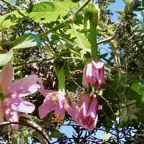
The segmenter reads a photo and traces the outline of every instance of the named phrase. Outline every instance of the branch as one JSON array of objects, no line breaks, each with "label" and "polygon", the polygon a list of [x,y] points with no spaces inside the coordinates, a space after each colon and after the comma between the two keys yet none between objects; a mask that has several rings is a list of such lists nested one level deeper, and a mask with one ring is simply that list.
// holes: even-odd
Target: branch
[{"label": "branch", "polygon": [[104,43],[109,42],[109,41],[114,39],[114,37],[110,37],[108,38],[97,42],[97,45]]},{"label": "branch", "polygon": [[50,141],[48,135],[44,132],[40,126],[33,122],[25,118],[21,118],[21,116],[19,122],[2,122],[1,121],[0,126],[4,126],[12,124],[17,124],[22,125],[33,128],[34,129],[42,135],[46,141],[46,144],[50,144]]}]

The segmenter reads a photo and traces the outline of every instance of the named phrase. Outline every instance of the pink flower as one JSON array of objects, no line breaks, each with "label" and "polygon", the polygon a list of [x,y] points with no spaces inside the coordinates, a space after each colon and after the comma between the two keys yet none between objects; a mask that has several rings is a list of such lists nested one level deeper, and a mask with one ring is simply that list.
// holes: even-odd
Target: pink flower
[{"label": "pink flower", "polygon": [[89,94],[85,94],[85,95],[81,97],[79,107],[79,116],[81,120],[81,126],[82,126],[90,131],[92,131],[95,127],[97,122],[98,116],[98,112],[99,106],[97,98],[93,97],[95,96],[90,96]]},{"label": "pink flower", "polygon": [[63,92],[59,92],[50,90],[43,89],[39,89],[39,90],[45,97],[44,102],[43,100],[43,104],[40,105],[38,109],[39,111],[39,115],[41,119],[45,117],[53,110],[55,110],[55,113],[60,116],[64,116],[65,115],[65,111],[64,106],[65,97]]},{"label": "pink flower", "polygon": [[[35,75],[31,75],[25,78],[23,78],[19,80],[12,83],[13,73],[13,68],[11,64],[9,62],[2,70],[0,76],[0,115],[0,121],[3,121],[4,117],[5,116],[8,121],[13,122],[18,122],[19,120],[18,112],[28,113],[32,113],[34,111],[35,107],[33,104],[25,100],[23,97],[35,93],[40,86],[37,84],[38,80],[38,77]],[[17,130],[18,130],[18,125],[14,124],[12,124],[12,127]]]},{"label": "pink flower", "polygon": [[83,74],[83,82],[82,82],[84,86],[88,87],[90,85],[95,85],[96,89],[100,89],[101,86],[104,82],[104,63],[102,61],[92,60],[90,61],[92,62],[90,62],[85,66]]},{"label": "pink flower", "polygon": [[69,101],[71,100],[66,100],[65,103],[65,109],[72,118],[76,123],[84,128],[90,130],[88,131],[92,131],[95,127],[97,122],[98,116],[98,111],[99,107],[97,98],[93,97],[95,96],[91,96],[88,94],[86,94],[82,96],[80,100],[80,103],[78,104],[74,102]]}]

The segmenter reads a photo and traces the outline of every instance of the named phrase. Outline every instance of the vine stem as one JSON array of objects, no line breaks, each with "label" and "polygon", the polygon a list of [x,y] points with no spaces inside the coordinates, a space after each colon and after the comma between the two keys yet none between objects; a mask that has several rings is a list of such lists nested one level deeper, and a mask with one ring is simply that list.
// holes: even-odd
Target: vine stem
[{"label": "vine stem", "polygon": [[91,55],[93,58],[97,58],[98,56],[98,49],[96,37],[96,28],[91,19],[90,21],[90,37],[91,51]]},{"label": "vine stem", "polygon": [[0,126],[4,126],[12,124],[24,125],[25,126],[30,127],[34,129],[41,134],[44,138],[46,142],[46,144],[50,144],[50,141],[48,135],[44,132],[40,126],[33,122],[25,118],[20,117],[20,118],[19,122],[2,122],[1,121]]}]

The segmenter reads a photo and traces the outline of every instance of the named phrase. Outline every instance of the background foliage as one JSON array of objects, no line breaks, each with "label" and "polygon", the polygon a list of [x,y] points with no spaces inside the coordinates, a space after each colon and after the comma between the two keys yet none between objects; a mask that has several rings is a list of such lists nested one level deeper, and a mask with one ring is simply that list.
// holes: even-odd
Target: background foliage
[{"label": "background foliage", "polygon": [[[0,126],[0,131],[1,141],[4,141],[8,143],[45,143],[42,133],[47,133],[50,139],[57,138],[50,143],[89,143],[87,144],[94,143],[143,143],[144,141],[144,83],[144,31],[143,33],[144,25],[144,0],[123,0],[125,7],[123,10],[117,10],[118,16],[118,20],[114,22],[110,18],[114,15],[108,7],[117,0],[96,0],[95,3],[100,7],[100,19],[96,30],[97,34],[97,43],[100,53],[100,57],[105,63],[105,78],[106,80],[102,90],[98,94],[98,98],[103,109],[99,110],[99,116],[96,128],[91,133],[75,124],[67,114],[65,118],[61,123],[52,122],[53,112],[48,116],[42,120],[39,119],[37,108],[32,115],[28,115],[26,123],[31,122],[31,125],[36,124],[45,131],[37,131],[28,125],[26,126],[21,126],[20,131],[15,131],[10,129],[9,126]],[[46,89],[50,89],[57,90],[58,84],[56,75],[54,70],[54,66],[60,66],[65,64],[66,82],[66,95],[74,101],[78,101],[81,93],[84,92],[84,88],[81,83],[82,81],[82,72],[87,59],[90,57],[89,26],[85,14],[88,3],[92,2],[89,0],[31,0],[17,0],[13,2],[9,0],[0,0],[0,65],[1,69],[8,61],[12,61],[15,71],[15,80],[33,73],[39,75],[43,80]],[[38,93],[27,98],[38,107],[43,101],[43,97]],[[60,133],[59,128],[64,125],[73,127],[73,134],[69,138],[66,133]],[[102,131],[104,132],[102,137],[98,136]],[[22,113],[20,117],[24,117]]]}]

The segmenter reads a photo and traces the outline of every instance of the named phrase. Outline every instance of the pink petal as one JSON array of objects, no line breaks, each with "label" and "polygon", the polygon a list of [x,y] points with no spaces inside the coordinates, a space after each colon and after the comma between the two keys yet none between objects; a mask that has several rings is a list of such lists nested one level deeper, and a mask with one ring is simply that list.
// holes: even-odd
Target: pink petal
[{"label": "pink petal", "polygon": [[34,93],[38,90],[39,86],[37,83],[38,79],[37,75],[31,75],[25,78],[23,78],[19,80],[12,83],[11,84],[9,88],[8,89],[8,95],[14,95],[12,96],[19,95],[21,97],[29,95]]},{"label": "pink petal", "polygon": [[95,62],[97,61],[92,60],[92,62],[93,66],[97,69],[102,69],[100,68],[104,67],[104,63],[101,61]]},{"label": "pink petal", "polygon": [[93,112],[94,115],[97,115],[98,107],[99,107],[97,99],[92,96],[90,96],[90,100],[89,105],[87,108],[86,116],[90,116]]},{"label": "pink petal", "polygon": [[36,106],[31,103],[27,101],[22,98],[18,97],[13,98],[15,99],[10,99],[12,104],[11,103],[11,107],[13,110],[25,113],[32,113],[34,111],[35,107]]},{"label": "pink petal", "polygon": [[[8,121],[13,122],[18,122],[19,121],[18,112],[16,111],[10,110],[12,109],[7,109],[5,112],[5,116]],[[11,124],[12,128],[16,130],[18,130],[19,129],[19,125],[17,124]]]},{"label": "pink petal", "polygon": [[89,86],[88,85],[86,74],[86,67],[85,65],[83,72],[83,80],[82,84],[85,86]]},{"label": "pink petal", "polygon": [[105,83],[104,82],[104,68],[103,68],[99,70],[98,78],[98,82],[101,84]]},{"label": "pink petal", "polygon": [[8,63],[2,70],[2,71],[0,75],[0,90],[2,91],[6,91],[7,88],[11,83],[13,76],[13,68],[11,63]]},{"label": "pink petal", "polygon": [[91,125],[87,127],[88,131],[92,131],[95,127],[97,123],[98,117],[98,115],[97,115],[93,122],[92,124],[91,122]]},{"label": "pink petal", "polygon": [[92,64],[90,63],[87,64],[86,75],[87,77],[91,77],[92,75]]},{"label": "pink petal", "polygon": [[2,108],[5,110],[10,109],[14,111],[17,111],[25,113],[32,113],[34,111],[35,107],[33,104],[25,100],[24,99],[17,96],[13,97],[11,97],[3,100],[2,103]]},{"label": "pink petal", "polygon": [[85,95],[81,97],[80,102],[80,104],[79,108],[80,112],[81,115],[86,116],[87,114],[87,110],[89,106],[90,100],[90,96],[87,94],[85,94]]},{"label": "pink petal", "polygon": [[62,100],[58,99],[56,104],[55,111],[58,115],[65,115],[64,102],[64,100]]},{"label": "pink petal", "polygon": [[42,88],[38,90],[42,95],[43,93],[43,96],[48,97],[54,96],[52,95],[58,92],[51,90],[47,90]]},{"label": "pink petal", "polygon": [[78,108],[78,104],[74,102],[69,101],[67,100],[65,104],[65,109],[72,118],[77,124],[80,124],[79,112]]},{"label": "pink petal", "polygon": [[54,110],[55,106],[54,102],[48,97],[46,97],[43,103],[44,104],[42,104],[38,107],[39,115],[41,119],[45,117],[53,110]]}]

